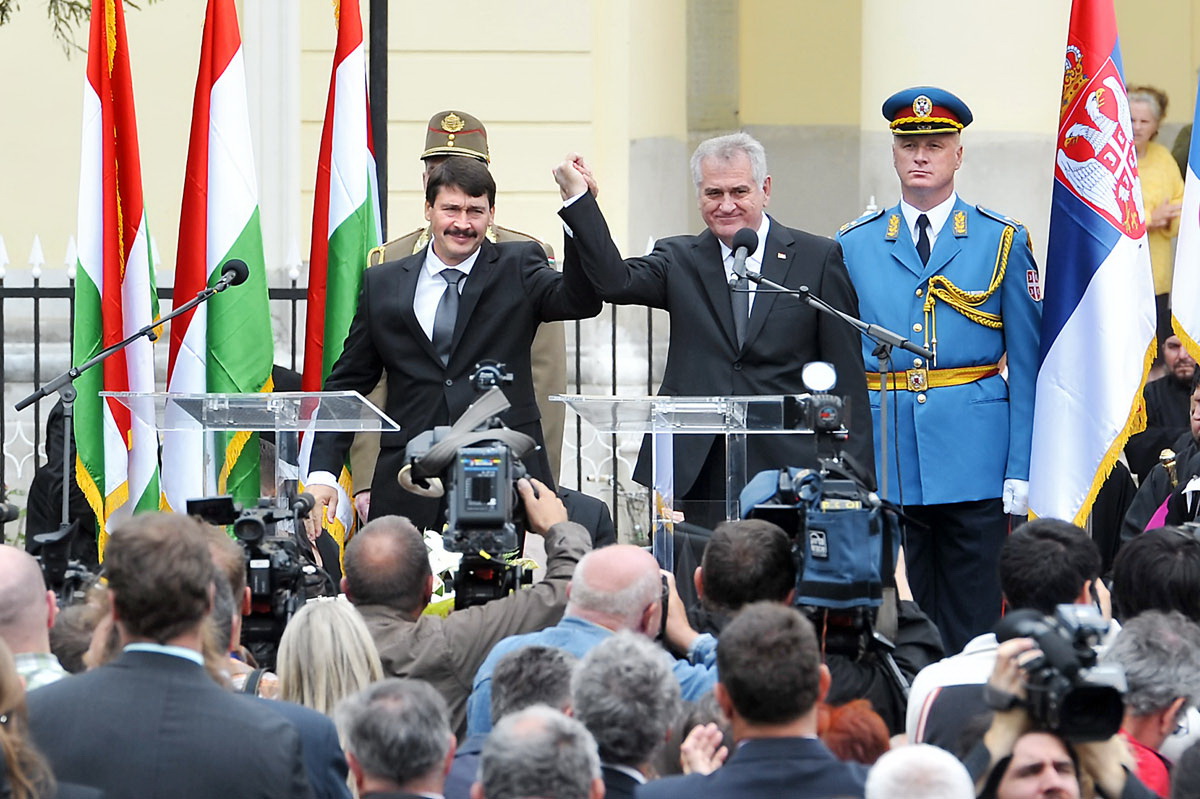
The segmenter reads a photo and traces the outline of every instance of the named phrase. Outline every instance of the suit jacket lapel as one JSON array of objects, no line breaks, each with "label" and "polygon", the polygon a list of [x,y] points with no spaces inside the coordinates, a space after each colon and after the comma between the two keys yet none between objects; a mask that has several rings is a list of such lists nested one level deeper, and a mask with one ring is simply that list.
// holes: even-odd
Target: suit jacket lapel
[{"label": "suit jacket lapel", "polygon": [[704,288],[716,318],[726,335],[732,347],[737,350],[736,331],[733,320],[731,292],[724,268],[719,240],[708,230],[697,236],[694,242],[694,261],[699,279]]},{"label": "suit jacket lapel", "polygon": [[[886,212],[889,219],[889,229],[884,235],[892,241],[891,253],[894,259],[916,276],[920,276],[926,271],[926,266],[922,264],[913,241],[911,232],[904,217],[898,204]],[[891,217],[896,217],[898,221],[897,233],[890,235]]]},{"label": "suit jacket lapel", "polygon": [[[395,297],[399,305],[399,313],[413,340],[440,366],[441,360],[431,341],[422,328],[414,312],[414,300],[417,283],[425,262],[426,249],[422,249],[419,253],[402,261],[402,278]],[[380,322],[386,327],[390,323],[385,319]],[[387,341],[386,337],[375,339],[379,341]]]},{"label": "suit jacket lapel", "polygon": [[[787,277],[794,260],[794,238],[789,230],[772,218],[763,252],[761,273],[764,277],[785,286]],[[753,305],[746,336],[745,346],[749,347],[761,331],[779,295],[769,289],[764,290],[760,285],[754,295]],[[795,298],[789,298],[785,301],[795,302]]]},{"label": "suit jacket lapel", "polygon": [[938,233],[936,242],[930,254],[930,259],[921,276],[926,278],[935,274],[946,266],[961,249],[960,237],[966,237],[965,222],[961,233],[957,232],[954,225],[955,215],[961,211],[965,212],[968,206],[959,198],[944,226]]}]

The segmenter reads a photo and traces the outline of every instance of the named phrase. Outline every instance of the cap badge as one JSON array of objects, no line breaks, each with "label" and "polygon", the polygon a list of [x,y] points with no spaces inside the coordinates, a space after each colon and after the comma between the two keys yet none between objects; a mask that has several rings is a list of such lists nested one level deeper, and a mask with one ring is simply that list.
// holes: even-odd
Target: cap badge
[{"label": "cap badge", "polygon": [[930,115],[933,108],[933,104],[929,97],[922,94],[915,98],[912,105],[913,113],[919,117],[926,117]]},{"label": "cap badge", "polygon": [[462,130],[465,126],[464,120],[456,114],[452,112],[443,118],[441,125],[443,130],[449,133],[456,133]]}]

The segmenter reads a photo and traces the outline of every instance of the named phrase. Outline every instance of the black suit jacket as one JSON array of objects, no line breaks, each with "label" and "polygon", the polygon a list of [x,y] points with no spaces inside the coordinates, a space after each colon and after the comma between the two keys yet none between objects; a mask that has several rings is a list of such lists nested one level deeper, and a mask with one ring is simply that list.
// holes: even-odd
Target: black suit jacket
[{"label": "black suit jacket", "polygon": [[71,676],[28,693],[31,736],[60,779],[102,789],[109,799],[212,799],[216,797],[251,797],[288,799],[311,796],[296,730],[280,715],[262,707],[255,699],[223,690],[197,664],[171,655],[147,652],[124,652],[114,662],[83,674]]},{"label": "black suit jacket", "polygon": [[[593,196],[586,194],[559,212],[574,234],[566,239],[564,270],[579,262],[602,299],[619,304],[640,304],[667,310],[671,317],[671,334],[665,371],[659,391],[661,395],[710,396],[806,393],[799,371],[809,361],[830,361],[839,372],[836,393],[850,401],[850,440],[844,449],[874,476],[871,417],[858,332],[840,320],[819,312],[793,297],[777,295],[761,289],[756,293],[743,347],[737,347],[730,291],[723,267],[718,239],[711,232],[660,239],[648,256],[622,260]],[[858,316],[858,301],[836,241],[785,227],[772,218],[762,261],[763,276],[791,288],[805,286],[836,309]],[[762,469],[810,465],[814,455],[812,436],[754,435],[747,450],[748,477]],[[675,493],[681,497],[692,486],[713,445],[713,435],[675,436]],[[639,482],[650,484],[649,448],[644,445],[635,475]]]},{"label": "black suit jacket", "polygon": [[633,799],[637,788],[640,783],[631,776],[609,766],[601,764],[601,774],[605,787],[605,799]]},{"label": "black suit jacket", "polygon": [[[397,485],[396,478],[408,440],[439,425],[452,424],[479,396],[469,379],[477,364],[487,359],[504,363],[515,379],[502,389],[513,407],[500,416],[508,426],[531,435],[540,445],[543,439],[530,368],[530,346],[539,323],[593,317],[602,307],[585,275],[572,268],[559,273],[548,265],[542,247],[535,242],[491,243],[484,240],[478,258],[464,284],[448,364],[444,366],[416,318],[412,301],[427,250],[366,270],[357,310],[341,355],[324,384],[325,391],[355,390],[368,395],[386,369],[388,390],[385,412],[401,425],[401,432],[381,435],[381,452],[372,483],[371,516],[405,514],[419,526],[434,526],[439,502],[406,493]],[[339,473],[353,438],[353,433],[326,433],[315,436],[310,468]],[[554,485],[544,450],[526,458],[527,471],[549,485]]]},{"label": "black suit jacket", "polygon": [[635,795],[640,799],[741,799],[745,797],[787,797],[791,799],[830,799],[834,797],[863,797],[867,768],[861,764],[840,762],[817,738],[772,738],[743,741],[735,750],[724,765],[709,775],[696,774],[663,778],[638,787]]},{"label": "black suit jacket", "polygon": [[301,740],[303,759],[314,799],[350,799],[351,795],[348,783],[348,765],[338,737],[337,729],[330,718],[313,709],[287,701],[254,697],[260,705],[283,717],[295,728]]}]

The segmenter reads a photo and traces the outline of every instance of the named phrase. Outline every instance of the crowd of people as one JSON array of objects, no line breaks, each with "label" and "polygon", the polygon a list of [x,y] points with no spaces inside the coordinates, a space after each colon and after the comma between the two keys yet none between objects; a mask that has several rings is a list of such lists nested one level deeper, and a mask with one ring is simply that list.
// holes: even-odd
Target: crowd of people
[{"label": "crowd of people", "polygon": [[[1200,539],[1189,525],[1200,502],[1200,371],[1179,340],[1163,334],[1163,377],[1146,390],[1150,428],[1131,444],[1090,532],[1054,518],[1025,521],[1041,294],[1027,230],[1013,219],[963,201],[953,188],[972,111],[950,91],[915,86],[883,103],[902,194],[895,205],[848,223],[834,240],[784,226],[765,213],[772,189],[763,146],[745,132],[703,141],[690,162],[705,232],[663,239],[644,257],[621,259],[597,201],[598,181],[586,158],[572,153],[554,169],[568,235],[561,274],[537,241],[493,226],[496,192],[483,125],[468,114],[443,111],[430,121],[425,154],[426,227],[387,247],[367,275],[358,313],[325,389],[387,392],[382,404],[403,428],[372,443],[370,487],[352,500],[367,520],[339,552],[312,553],[330,595],[272,608],[247,580],[248,553],[224,532],[183,514],[144,514],[110,525],[102,583],[82,603],[61,608],[33,556],[0,546],[0,797],[414,797],[462,799],[646,797],[965,798],[1200,796]],[[665,308],[673,321],[662,394],[795,394],[805,391],[798,366],[815,360],[835,363],[848,432],[833,467],[862,493],[815,505],[805,537],[761,519],[726,520],[726,445],[719,435],[675,436],[672,446],[679,510],[705,542],[695,573],[665,571],[645,549],[618,542],[602,503],[555,486],[537,406],[554,378],[536,375],[532,343],[542,323],[595,315],[604,301]],[[399,489],[407,436],[454,421],[476,397],[470,376],[482,358],[504,361],[512,371],[504,439],[524,451],[528,476],[517,481],[525,533],[544,547],[545,567],[534,585],[448,612],[434,605],[435,574],[422,530],[440,525],[446,500]],[[822,525],[836,512],[880,503],[897,505],[896,550],[881,544],[879,585],[849,579],[816,601],[805,570],[846,551]],[[916,358],[891,361],[838,319],[759,285],[759,279],[809,291],[838,310],[913,336]],[[343,433],[315,435],[307,486],[329,519],[338,501],[336,473],[361,443]],[[750,470],[819,463],[810,436],[761,436],[746,447]],[[1152,139],[1166,102],[1149,90],[1131,93],[1139,157],[1164,161]],[[1168,238],[1178,224],[1173,186],[1149,197],[1150,230]],[[653,447],[646,446],[634,476],[649,480]]]}]

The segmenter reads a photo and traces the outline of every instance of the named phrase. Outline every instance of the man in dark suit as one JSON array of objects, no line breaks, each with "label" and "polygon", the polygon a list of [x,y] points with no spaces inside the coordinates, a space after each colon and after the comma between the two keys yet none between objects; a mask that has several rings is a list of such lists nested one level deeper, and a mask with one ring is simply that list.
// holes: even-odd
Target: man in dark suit
[{"label": "man in dark suit", "polygon": [[[857,298],[842,261],[841,249],[834,241],[786,227],[764,214],[772,190],[763,146],[748,134],[739,133],[703,141],[690,160],[700,211],[708,230],[698,236],[677,236],[658,241],[650,255],[622,260],[594,197],[595,182],[582,157],[571,156],[554,170],[566,206],[559,212],[572,234],[566,240],[564,269],[580,264],[604,301],[658,307],[670,312],[672,332],[660,395],[711,395],[804,394],[801,368],[810,361],[831,361],[838,373],[837,393],[849,400],[850,439],[844,449],[873,475],[872,430],[858,333],[842,321],[819,312],[794,297],[776,295],[734,275],[733,236],[744,227],[757,232],[758,247],[746,259],[746,267],[790,288],[805,286],[835,308],[857,316]],[[708,504],[684,506],[689,521],[709,527],[724,517],[725,459],[723,441],[712,434],[674,437],[675,497]],[[747,448],[748,476],[767,468],[812,465],[816,459],[810,435],[767,435],[754,437]],[[644,445],[634,476],[642,484],[650,484],[650,449]]]},{"label": "man in dark suit", "polygon": [[201,652],[215,571],[199,521],[173,514],[142,514],[115,528],[105,553],[105,567],[112,599],[112,614],[124,651],[117,659],[97,669],[64,679],[30,693],[28,700],[30,725],[36,744],[49,759],[58,778],[103,789],[107,797],[207,799],[225,796],[310,797],[298,733],[288,721],[251,698],[224,690],[206,672]]},{"label": "man in dark suit", "polygon": [[696,774],[659,779],[637,789],[638,799],[672,799],[786,796],[796,799],[826,799],[830,797],[863,797],[867,767],[839,761],[817,737],[817,704],[827,693],[831,680],[828,668],[822,664],[818,639],[812,626],[797,610],[766,601],[745,607],[723,631],[717,653],[720,679],[714,690],[715,699],[730,721],[737,748],[722,767],[707,775]]},{"label": "man in dark suit", "polygon": [[445,779],[454,756],[455,738],[450,728],[448,708],[443,698],[432,686],[421,680],[389,678],[371,685],[339,702],[334,716],[345,735],[347,755],[359,796],[368,799],[430,799],[442,796]]},{"label": "man in dark suit", "polygon": [[[416,254],[366,270],[363,289],[342,353],[323,386],[326,391],[354,390],[369,394],[386,368],[388,389],[385,411],[402,426],[400,432],[384,434],[372,484],[371,519],[386,515],[405,515],[421,529],[438,525],[439,500],[403,493],[396,480],[408,442],[421,432],[454,422],[479,395],[469,377],[485,359],[505,364],[515,380],[503,389],[512,407],[500,417],[510,427],[543,441],[530,367],[530,346],[539,323],[596,316],[602,306],[585,277],[572,268],[560,274],[548,266],[543,250],[535,243],[492,244],[484,236],[494,214],[496,186],[486,166],[475,159],[450,158],[433,170],[427,183],[425,213],[433,231],[430,245]],[[339,473],[353,438],[353,433],[316,434],[306,486],[321,506],[337,503],[333,475]],[[553,487],[546,453],[540,449],[524,460],[530,474]]]}]

